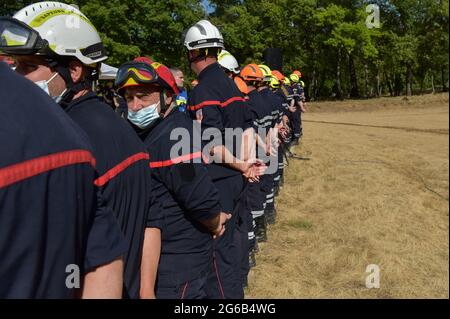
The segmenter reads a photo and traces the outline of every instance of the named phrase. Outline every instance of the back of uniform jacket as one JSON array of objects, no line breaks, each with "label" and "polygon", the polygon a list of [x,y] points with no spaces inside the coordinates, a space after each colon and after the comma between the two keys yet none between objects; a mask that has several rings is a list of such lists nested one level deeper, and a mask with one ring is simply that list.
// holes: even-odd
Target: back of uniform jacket
[{"label": "back of uniform jacket", "polygon": [[185,114],[178,112],[172,112],[169,116],[159,122],[152,128],[145,141],[151,157],[150,162],[152,174],[152,195],[154,199],[152,210],[157,207],[157,211],[149,217],[148,226],[160,228],[162,233],[162,243],[160,263],[158,273],[160,280],[164,277],[171,276],[173,280],[183,281],[191,279],[206,270],[212,264],[212,236],[200,222],[216,217],[222,210],[219,201],[218,191],[212,182],[205,166],[202,162],[202,156],[200,148],[194,145],[193,139],[194,133],[193,123]]},{"label": "back of uniform jacket", "polygon": [[[110,262],[119,257],[124,251],[121,234],[110,211],[99,209],[97,205],[96,189],[93,183],[96,176],[95,161],[89,144],[85,135],[48,95],[31,82],[16,74],[0,63],[0,262],[0,298],[74,298],[77,292],[75,284],[81,282],[84,273],[96,267]],[[66,278],[72,273],[73,281]]]},{"label": "back of uniform jacket", "polygon": [[145,226],[149,209],[150,193],[150,176],[148,162],[149,156],[144,145],[130,126],[94,94],[90,93],[70,103],[66,110],[69,115],[87,134],[93,146],[93,151],[96,158],[99,177],[96,181],[96,185],[101,188],[107,206],[111,208],[126,238],[129,249],[125,257],[125,269],[124,278],[125,284],[124,297],[138,298],[140,287],[140,266]]},{"label": "back of uniform jacket", "polygon": [[[217,63],[215,63],[205,68],[199,75],[199,84],[194,88],[189,97],[189,108],[190,114],[193,119],[201,120],[201,125],[203,137],[203,145],[209,143],[214,139],[222,142],[222,145],[226,145],[232,154],[236,157],[238,153],[238,145],[233,140],[231,134],[226,134],[226,129],[231,133],[233,129],[239,129],[241,132],[252,126],[252,122],[247,103],[235,84],[221,69]],[[207,165],[213,179],[219,179],[239,174],[241,173],[222,165],[214,165]],[[219,133],[209,136],[204,133],[211,128]]]}]

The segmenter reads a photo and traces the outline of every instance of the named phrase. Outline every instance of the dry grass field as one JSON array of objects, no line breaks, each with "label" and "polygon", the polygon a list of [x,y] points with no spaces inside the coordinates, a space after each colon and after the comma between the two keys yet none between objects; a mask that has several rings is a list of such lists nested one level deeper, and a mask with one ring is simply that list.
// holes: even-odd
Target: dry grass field
[{"label": "dry grass field", "polygon": [[[408,98],[383,98],[364,101],[326,102],[308,103],[309,113],[304,115],[304,140],[292,151],[311,160],[291,159],[287,168],[284,187],[277,199],[278,222],[268,230],[269,241],[260,245],[260,252],[257,256],[257,266],[251,270],[246,298],[449,298],[449,97],[447,93]],[[380,289],[366,289],[366,266],[377,263],[381,272]]]}]

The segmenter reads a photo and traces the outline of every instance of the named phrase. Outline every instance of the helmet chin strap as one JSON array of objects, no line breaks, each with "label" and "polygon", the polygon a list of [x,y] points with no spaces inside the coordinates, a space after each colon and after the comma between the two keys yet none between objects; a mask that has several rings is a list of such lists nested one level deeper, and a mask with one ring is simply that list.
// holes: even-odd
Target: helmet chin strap
[{"label": "helmet chin strap", "polygon": [[[189,54],[190,51],[187,51],[189,64],[191,64],[202,59],[204,59],[209,56],[213,56],[213,54],[210,54],[210,50],[209,48],[205,48],[203,49],[199,49],[200,54],[195,57],[193,57],[191,58]],[[221,49],[218,49],[216,56],[221,53]]]},{"label": "helmet chin strap", "polygon": [[163,91],[161,91],[160,94],[160,113],[163,114],[165,113],[168,108],[166,105],[165,100],[165,96]]},{"label": "helmet chin strap", "polygon": [[69,61],[65,60],[61,61],[54,60],[49,63],[49,66],[55,68],[58,74],[62,77],[66,84],[66,89],[64,93],[61,97],[59,104],[65,109],[73,99],[76,94],[86,89],[90,89],[92,81],[95,80],[96,74],[98,74],[98,70],[97,70],[78,83],[74,83],[72,77],[70,73],[69,65]]}]

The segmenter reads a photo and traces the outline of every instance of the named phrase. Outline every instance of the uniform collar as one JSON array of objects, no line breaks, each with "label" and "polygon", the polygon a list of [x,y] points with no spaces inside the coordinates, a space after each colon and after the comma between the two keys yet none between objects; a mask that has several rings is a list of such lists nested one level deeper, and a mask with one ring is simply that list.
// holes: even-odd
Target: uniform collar
[{"label": "uniform collar", "polygon": [[146,128],[144,129],[142,129],[132,123],[128,120],[126,121],[130,124],[142,141],[145,141],[147,137],[153,130],[155,128],[161,123],[162,123],[163,119],[164,118],[160,117],[157,119]]},{"label": "uniform collar", "polygon": [[96,99],[99,100],[99,97],[93,92],[89,92],[84,95],[72,101],[65,105],[61,105],[66,111],[67,112],[77,105],[84,102],[88,100]]},{"label": "uniform collar", "polygon": [[259,93],[257,89],[254,90],[248,93],[248,96],[251,98],[255,96],[259,95]]},{"label": "uniform collar", "polygon": [[204,78],[216,73],[219,72],[223,74],[225,73],[220,69],[220,68],[219,64],[217,62],[208,66],[204,69],[202,70],[198,76],[199,83],[203,78]]}]

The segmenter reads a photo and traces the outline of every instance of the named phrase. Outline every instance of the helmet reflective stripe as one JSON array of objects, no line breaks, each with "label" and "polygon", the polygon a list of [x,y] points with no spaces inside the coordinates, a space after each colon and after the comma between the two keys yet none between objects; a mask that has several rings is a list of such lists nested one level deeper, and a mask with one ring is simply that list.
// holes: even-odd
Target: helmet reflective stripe
[{"label": "helmet reflective stripe", "polygon": [[75,17],[82,19],[87,23],[89,24],[96,30],[94,25],[84,16],[72,11],[73,10],[56,9],[52,9],[52,10],[44,12],[35,17],[29,24],[31,27],[35,28],[39,27],[47,21],[52,18],[59,15],[72,15]]},{"label": "helmet reflective stripe", "polygon": [[271,79],[270,86],[273,88],[278,88],[280,87],[280,83],[278,79],[274,76],[272,76]]},{"label": "helmet reflective stripe", "polygon": [[295,74],[291,74],[289,77],[290,81],[295,82],[293,83],[297,83],[299,80],[299,76]]},{"label": "helmet reflective stripe", "polygon": [[188,50],[200,49],[207,48],[224,48],[224,42],[223,37],[219,30],[208,20],[200,20],[195,24],[188,29],[184,37],[184,44]]},{"label": "helmet reflective stripe", "polygon": [[270,82],[272,79],[272,72],[268,66],[264,65],[259,65],[258,67],[260,68],[264,76],[263,82]]},{"label": "helmet reflective stripe", "polygon": [[233,72],[236,74],[240,73],[239,72],[239,65],[237,61],[233,55],[227,51],[226,50],[222,50],[218,57],[218,63],[224,68],[229,71]]}]

